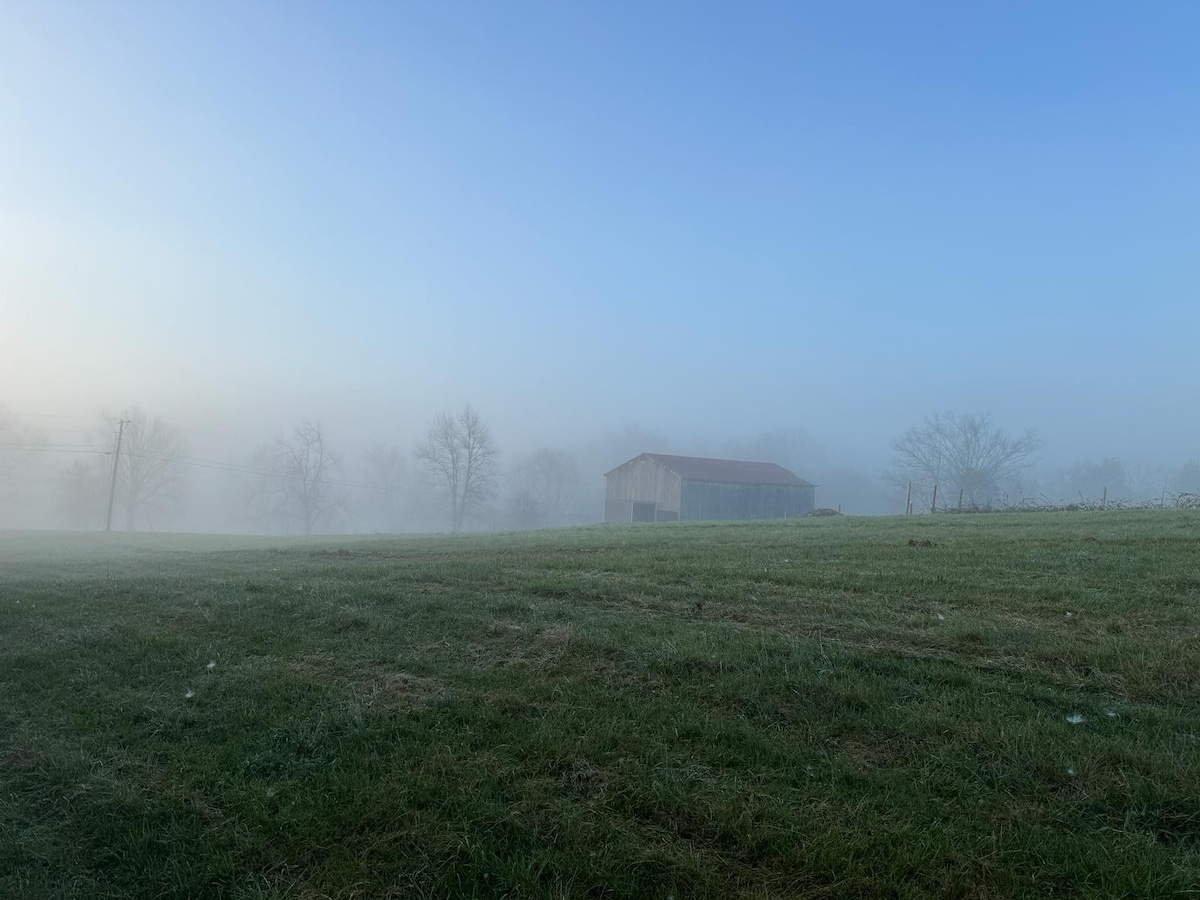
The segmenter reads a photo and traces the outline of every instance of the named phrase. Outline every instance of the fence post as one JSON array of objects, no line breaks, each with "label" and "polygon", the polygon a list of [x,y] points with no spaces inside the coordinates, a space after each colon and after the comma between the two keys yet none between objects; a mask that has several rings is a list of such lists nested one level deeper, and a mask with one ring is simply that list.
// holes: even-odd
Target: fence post
[{"label": "fence post", "polygon": [[963,505],[964,489],[960,487],[960,493],[958,501],[958,511],[961,512]]},{"label": "fence post", "polygon": [[905,514],[910,515],[912,511],[912,484],[910,480],[907,486],[906,507]]},{"label": "fence post", "polygon": [[938,490],[938,486],[936,483],[933,488],[933,491],[931,507],[931,513],[936,513],[936,503]]},{"label": "fence post", "polygon": [[1104,510],[1106,509],[1107,501],[1107,486],[1104,486],[1103,491],[1101,505],[1101,509]]}]

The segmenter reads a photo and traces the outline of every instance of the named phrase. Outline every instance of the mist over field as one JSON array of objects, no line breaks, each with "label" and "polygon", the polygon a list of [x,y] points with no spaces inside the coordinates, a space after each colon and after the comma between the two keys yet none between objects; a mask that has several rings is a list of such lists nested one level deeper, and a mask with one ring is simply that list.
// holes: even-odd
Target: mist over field
[{"label": "mist over field", "polygon": [[[1197,14],[1190,6],[923,6],[702,8],[665,3],[643,11],[479,4],[341,8],[312,4],[7,4],[0,18],[0,527],[103,529],[119,421],[142,422],[141,443],[123,449],[155,472],[118,471],[113,529],[285,533],[524,529],[602,521],[605,471],[644,451],[776,462],[817,485],[816,505],[859,515],[904,512],[907,481],[926,491],[936,479],[898,469],[896,442],[934,416],[987,417],[1004,437],[1037,434],[1030,452],[976,493],[978,502],[1153,500],[1200,491],[1195,237],[1200,233],[1200,72],[1191,42]],[[458,511],[420,453],[438,417],[471,409],[495,450],[488,482]],[[282,454],[308,423],[321,429],[327,497],[280,500]]]}]

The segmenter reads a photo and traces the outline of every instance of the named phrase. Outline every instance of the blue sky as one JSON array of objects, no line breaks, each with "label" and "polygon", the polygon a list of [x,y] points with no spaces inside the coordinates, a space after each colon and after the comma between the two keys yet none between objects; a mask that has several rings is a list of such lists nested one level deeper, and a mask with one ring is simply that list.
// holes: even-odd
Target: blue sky
[{"label": "blue sky", "polygon": [[669,433],[711,436],[798,425],[873,459],[897,432],[930,411],[991,409],[1010,428],[1039,427],[1051,452],[1067,457],[1116,453],[1175,459],[1200,452],[1198,331],[1200,266],[1200,7],[1190,3],[467,4],[463,3],[0,3],[0,304],[10,325],[0,336],[0,392],[14,409],[76,412],[134,402],[185,418],[260,422],[268,432],[303,414],[341,423],[394,418],[408,435],[438,409],[474,402],[513,441],[535,445],[635,421]]}]

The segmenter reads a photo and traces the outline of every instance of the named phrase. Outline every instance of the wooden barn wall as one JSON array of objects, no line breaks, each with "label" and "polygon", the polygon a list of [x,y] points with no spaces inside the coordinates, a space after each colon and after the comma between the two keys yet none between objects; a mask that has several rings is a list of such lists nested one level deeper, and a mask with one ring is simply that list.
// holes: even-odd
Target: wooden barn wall
[{"label": "wooden barn wall", "polygon": [[645,458],[637,458],[616,469],[607,476],[606,500],[611,501],[655,501],[662,510],[676,511],[680,510],[681,478],[652,460]]},{"label": "wooden barn wall", "polygon": [[681,520],[734,520],[791,518],[801,516],[814,508],[814,489],[810,486],[739,484],[688,481],[683,483],[680,513]]}]

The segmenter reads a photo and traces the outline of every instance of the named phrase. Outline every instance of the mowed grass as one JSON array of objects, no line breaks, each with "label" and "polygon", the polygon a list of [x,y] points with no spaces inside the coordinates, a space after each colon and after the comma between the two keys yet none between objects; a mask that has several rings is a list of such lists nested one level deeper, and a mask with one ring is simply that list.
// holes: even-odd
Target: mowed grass
[{"label": "mowed grass", "polygon": [[758,524],[609,527],[485,537],[279,540],[158,536],[0,534],[0,897],[1163,897],[1200,895],[1200,514],[1167,511],[813,520]]}]

